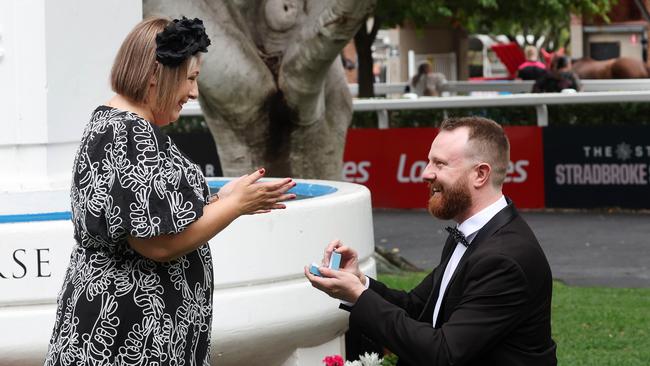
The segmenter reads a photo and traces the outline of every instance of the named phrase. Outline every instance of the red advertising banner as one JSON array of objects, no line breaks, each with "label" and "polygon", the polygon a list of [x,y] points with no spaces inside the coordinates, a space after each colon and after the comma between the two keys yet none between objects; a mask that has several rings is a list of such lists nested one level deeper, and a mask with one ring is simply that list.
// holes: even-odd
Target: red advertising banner
[{"label": "red advertising banner", "polygon": [[544,171],[542,128],[535,126],[512,126],[514,127],[503,127],[511,145],[510,162],[503,190],[505,195],[512,199],[516,207],[523,208],[545,208]]},{"label": "red advertising banner", "polygon": [[[373,207],[384,208],[425,208],[428,198],[427,184],[423,182],[421,175],[427,164],[427,157],[431,143],[437,133],[437,128],[398,128],[396,129],[352,129],[348,130],[344,161],[343,176],[346,181],[364,184],[371,190]],[[511,160],[503,192],[514,201],[516,206],[522,208],[544,208],[544,193],[542,147],[542,133],[540,127],[506,127],[505,130],[511,142]]]}]

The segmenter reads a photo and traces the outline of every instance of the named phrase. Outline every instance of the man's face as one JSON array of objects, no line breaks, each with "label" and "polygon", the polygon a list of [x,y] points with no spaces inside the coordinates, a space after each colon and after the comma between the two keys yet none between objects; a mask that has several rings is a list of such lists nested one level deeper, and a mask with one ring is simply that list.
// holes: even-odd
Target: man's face
[{"label": "man's face", "polygon": [[433,141],[429,155],[429,162],[423,173],[423,179],[428,183],[430,190],[430,196],[428,204],[429,213],[438,218],[445,220],[455,219],[463,216],[472,206],[472,197],[469,185],[469,175],[471,167],[465,154],[468,136],[467,128],[462,127],[451,131],[441,131]]}]

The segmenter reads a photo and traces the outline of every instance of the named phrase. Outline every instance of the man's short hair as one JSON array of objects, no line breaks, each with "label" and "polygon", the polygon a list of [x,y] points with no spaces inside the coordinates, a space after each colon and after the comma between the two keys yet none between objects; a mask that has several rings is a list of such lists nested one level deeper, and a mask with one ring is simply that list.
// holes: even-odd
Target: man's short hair
[{"label": "man's short hair", "polygon": [[148,92],[151,79],[153,75],[157,83],[156,110],[161,111],[176,105],[176,95],[180,84],[187,76],[188,71],[194,62],[197,62],[197,56],[190,57],[177,67],[169,67],[156,62],[156,35],[164,30],[171,20],[164,17],[153,17],[144,20],[137,24],[126,37],[117,53],[112,67],[110,79],[112,90],[116,93],[126,97],[136,103],[144,103]]},{"label": "man's short hair", "polygon": [[469,158],[488,163],[492,167],[491,177],[491,181],[494,187],[501,188],[505,179],[510,157],[510,145],[507,137],[502,127],[494,121],[486,118],[471,116],[472,117],[452,118],[444,120],[440,126],[440,130],[451,131],[461,127],[467,127],[469,130],[468,140],[469,144],[467,152]]}]

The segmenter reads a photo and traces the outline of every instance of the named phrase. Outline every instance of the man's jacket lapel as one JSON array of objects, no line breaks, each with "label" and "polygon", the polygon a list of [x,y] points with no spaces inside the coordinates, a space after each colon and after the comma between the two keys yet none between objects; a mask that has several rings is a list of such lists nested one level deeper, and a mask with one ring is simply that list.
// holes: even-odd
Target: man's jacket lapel
[{"label": "man's jacket lapel", "polygon": [[[461,269],[471,254],[478,246],[483,241],[491,236],[502,227],[514,219],[518,214],[511,200],[507,198],[506,199],[509,204],[500,211],[480,229],[463,255],[458,264],[448,284],[443,297],[443,305],[448,292]],[[436,320],[436,324],[441,325],[440,317],[444,311],[439,311],[438,316]],[[434,289],[437,298],[439,290]],[[437,284],[438,288],[440,287],[440,279]],[[443,266],[442,272],[444,272],[444,268]]]},{"label": "man's jacket lapel", "polygon": [[441,284],[443,274],[453,252],[455,245],[451,236],[448,236],[447,240],[443,248],[440,264],[436,267],[433,278],[433,288],[422,311],[417,319],[421,321],[425,321],[425,318],[431,320],[433,316],[433,312]]}]

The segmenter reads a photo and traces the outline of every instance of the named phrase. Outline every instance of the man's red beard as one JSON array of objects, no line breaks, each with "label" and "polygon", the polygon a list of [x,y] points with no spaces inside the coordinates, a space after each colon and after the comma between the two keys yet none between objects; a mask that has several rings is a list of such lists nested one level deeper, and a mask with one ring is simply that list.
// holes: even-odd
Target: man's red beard
[{"label": "man's red beard", "polygon": [[[435,217],[444,220],[451,220],[470,208],[472,203],[471,195],[467,183],[467,177],[461,177],[451,187],[445,188],[435,183],[429,183],[430,197],[428,204],[428,211]],[[434,192],[435,187],[438,191]]]}]

